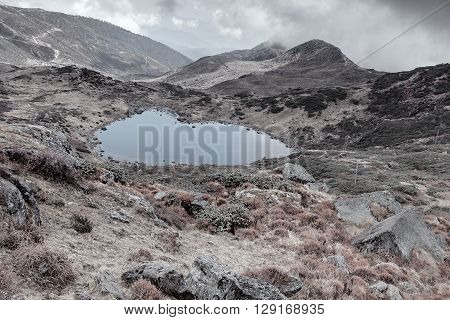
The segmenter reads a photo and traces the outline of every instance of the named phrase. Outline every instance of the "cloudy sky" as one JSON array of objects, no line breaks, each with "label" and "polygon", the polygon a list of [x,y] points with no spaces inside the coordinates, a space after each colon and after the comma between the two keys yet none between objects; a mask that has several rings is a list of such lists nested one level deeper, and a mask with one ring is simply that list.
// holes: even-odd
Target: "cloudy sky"
[{"label": "cloudy sky", "polygon": [[[215,0],[42,0],[1,0],[2,3],[22,7],[39,7],[43,9],[99,18],[121,26],[133,32],[149,36],[173,46],[196,48],[208,48],[214,52],[234,48],[249,48],[267,40],[278,41],[290,47],[314,38],[325,40],[341,48],[348,57],[357,62],[420,20],[435,9],[450,1],[444,0],[368,0],[364,1],[350,0]],[[362,66],[388,71],[406,70],[419,66],[450,62],[450,4],[449,4],[371,57],[361,62]]]}]

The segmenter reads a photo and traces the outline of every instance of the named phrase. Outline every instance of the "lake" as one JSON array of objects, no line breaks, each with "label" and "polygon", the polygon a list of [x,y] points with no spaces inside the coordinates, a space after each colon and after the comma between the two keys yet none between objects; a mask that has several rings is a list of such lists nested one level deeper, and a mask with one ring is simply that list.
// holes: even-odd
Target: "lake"
[{"label": "lake", "polygon": [[271,158],[284,157],[295,151],[288,147],[282,142],[272,138],[268,135],[242,126],[214,122],[194,123],[185,123],[178,121],[177,115],[158,110],[150,110],[115,122],[96,134],[101,143],[101,148],[104,155],[113,159],[131,162],[138,162],[158,166],[174,164],[202,165],[202,164],[230,166],[235,165],[245,165],[264,158]]}]

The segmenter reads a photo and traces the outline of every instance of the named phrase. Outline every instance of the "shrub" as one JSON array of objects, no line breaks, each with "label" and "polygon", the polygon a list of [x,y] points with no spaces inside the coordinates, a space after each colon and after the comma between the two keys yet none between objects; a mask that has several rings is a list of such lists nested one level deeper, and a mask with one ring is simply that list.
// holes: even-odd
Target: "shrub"
[{"label": "shrub", "polygon": [[86,217],[82,215],[78,214],[74,214],[71,218],[72,222],[72,228],[79,233],[83,234],[85,233],[89,233],[93,230],[93,225],[91,221]]},{"label": "shrub", "polygon": [[62,289],[75,281],[75,275],[66,256],[60,253],[49,251],[47,248],[31,247],[20,249],[16,256],[16,266],[18,274],[31,280],[42,288],[46,289],[51,288]]},{"label": "shrub", "polygon": [[262,280],[273,285],[278,288],[288,285],[292,282],[292,278],[286,273],[275,267],[267,267],[257,270],[251,271],[247,271],[245,274],[246,276]]},{"label": "shrub", "polygon": [[8,218],[0,224],[0,246],[9,250],[15,250],[19,248],[22,243],[30,244],[35,243],[39,243],[43,242],[43,238],[37,228],[32,225],[19,226],[14,224],[13,220],[8,217]]},{"label": "shrub", "polygon": [[131,254],[128,260],[131,261],[143,262],[146,261],[151,261],[154,259],[153,256],[148,250],[144,249],[139,249],[139,250]]},{"label": "shrub", "polygon": [[222,232],[226,231],[234,234],[236,229],[237,228],[241,228],[249,226],[251,221],[249,217],[248,210],[245,206],[238,204],[232,204],[225,207],[216,208],[218,207],[209,206],[204,209],[197,214],[197,219],[209,221],[207,222],[211,223],[215,227],[217,231]]},{"label": "shrub", "polygon": [[79,181],[80,175],[77,169],[77,165],[74,160],[70,159],[69,156],[65,157],[62,155],[50,150],[41,151],[35,150],[17,149],[7,150],[6,153],[11,161],[20,163],[26,166],[28,170],[51,180],[75,184]]},{"label": "shrub", "polygon": [[130,289],[131,291],[131,298],[134,300],[164,300],[168,298],[160,291],[150,282],[141,278],[133,283]]}]

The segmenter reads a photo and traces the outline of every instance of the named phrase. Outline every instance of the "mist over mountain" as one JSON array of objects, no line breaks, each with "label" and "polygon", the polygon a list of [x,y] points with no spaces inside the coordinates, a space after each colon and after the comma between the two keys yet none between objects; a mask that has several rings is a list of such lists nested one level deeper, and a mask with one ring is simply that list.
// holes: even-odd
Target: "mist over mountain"
[{"label": "mist over mountain", "polygon": [[72,64],[100,71],[104,73],[125,78],[158,76],[178,67],[188,64],[191,60],[178,52],[163,44],[146,37],[132,33],[109,23],[94,19],[35,9],[26,9],[0,5],[0,62],[16,65],[27,65]]}]

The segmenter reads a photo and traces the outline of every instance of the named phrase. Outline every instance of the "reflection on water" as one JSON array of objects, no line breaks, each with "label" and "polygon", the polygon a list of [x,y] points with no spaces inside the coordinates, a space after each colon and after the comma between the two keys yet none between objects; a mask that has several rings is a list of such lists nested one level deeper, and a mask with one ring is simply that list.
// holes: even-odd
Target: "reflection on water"
[{"label": "reflection on water", "polygon": [[163,165],[172,163],[198,165],[204,164],[225,165],[245,165],[260,159],[281,157],[289,155],[293,150],[280,141],[273,139],[268,135],[245,127],[211,122],[190,124],[179,122],[175,115],[155,110],[151,110],[114,123],[107,127],[105,131],[98,132],[97,136],[101,142],[104,154],[118,160],[123,160],[132,162],[137,161],[152,165]]}]

